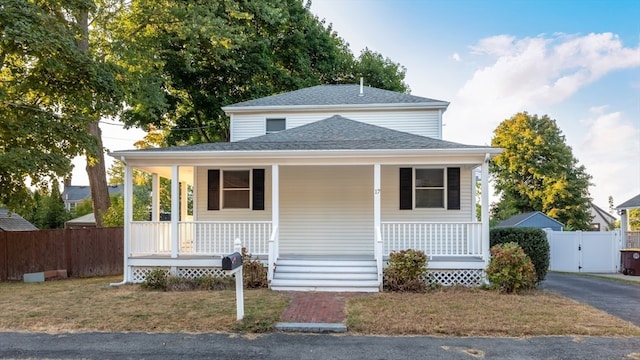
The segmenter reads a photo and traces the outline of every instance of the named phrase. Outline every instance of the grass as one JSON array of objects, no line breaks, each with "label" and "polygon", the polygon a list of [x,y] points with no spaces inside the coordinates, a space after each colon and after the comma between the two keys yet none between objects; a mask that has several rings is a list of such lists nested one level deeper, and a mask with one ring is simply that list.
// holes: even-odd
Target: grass
[{"label": "grass", "polygon": [[147,290],[138,285],[127,285],[110,288],[109,283],[121,280],[115,277],[102,278],[74,279],[41,283],[0,283],[0,331],[78,332],[96,331],[133,332],[181,332],[190,333],[243,331],[258,332],[271,331],[289,301],[284,295],[266,290],[245,290],[245,319],[241,322],[236,322],[235,290],[213,291],[165,292]]},{"label": "grass", "polygon": [[[108,283],[119,281],[119,277],[98,278],[74,279],[41,283],[0,283],[0,331],[50,332],[172,332],[195,333],[230,332],[271,332],[289,302],[287,295],[267,290],[245,290],[245,320],[236,322],[235,290],[171,292],[150,291],[138,285],[110,287]],[[347,323],[350,333],[380,335],[484,336],[507,336],[511,337],[559,335],[606,336],[640,336],[640,328],[606,313],[568,299],[541,291],[534,291],[525,295],[505,295],[479,289],[451,288],[433,291],[425,294],[395,293],[370,294],[350,298],[347,304]]]},{"label": "grass", "polygon": [[510,295],[478,289],[455,288],[437,290],[424,294],[411,294],[387,293],[352,299],[348,304],[347,310],[348,314],[347,324],[351,332],[363,334],[385,334],[463,336],[525,337],[530,336],[572,335],[591,336],[640,336],[640,328],[630,323],[589,306],[554,294],[538,290],[521,295]]}]

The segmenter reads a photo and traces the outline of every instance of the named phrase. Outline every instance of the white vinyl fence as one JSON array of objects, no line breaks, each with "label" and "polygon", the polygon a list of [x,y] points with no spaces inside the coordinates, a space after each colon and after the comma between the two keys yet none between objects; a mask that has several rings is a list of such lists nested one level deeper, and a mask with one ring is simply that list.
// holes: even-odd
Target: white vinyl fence
[{"label": "white vinyl fence", "polygon": [[550,247],[550,271],[574,272],[615,273],[620,271],[620,251],[622,247],[622,239],[620,231],[600,232],[584,232],[580,231],[570,232],[566,231],[562,232],[547,230],[546,231]]}]

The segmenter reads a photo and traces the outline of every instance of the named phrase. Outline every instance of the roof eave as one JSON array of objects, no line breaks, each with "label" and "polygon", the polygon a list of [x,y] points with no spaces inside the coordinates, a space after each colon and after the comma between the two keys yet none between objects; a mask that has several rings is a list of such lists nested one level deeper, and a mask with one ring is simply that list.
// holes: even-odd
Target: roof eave
[{"label": "roof eave", "polygon": [[214,151],[205,150],[195,151],[151,151],[147,152],[136,150],[126,150],[111,152],[108,154],[117,159],[169,159],[202,158],[236,158],[240,159],[253,158],[258,158],[262,159],[266,158],[295,157],[299,158],[322,157],[330,157],[337,158],[342,157],[365,156],[369,157],[380,156],[405,156],[428,155],[471,155],[486,156],[488,153],[491,158],[496,155],[500,154],[503,150],[499,148],[488,148],[480,147],[475,148],[435,149],[370,149],[364,150],[360,149],[342,150],[284,150]]},{"label": "roof eave", "polygon": [[389,110],[405,110],[409,109],[414,110],[446,110],[450,103],[443,101],[436,101],[432,102],[410,103],[393,103],[387,104],[383,103],[375,104],[350,104],[328,105],[282,105],[260,106],[226,106],[221,109],[228,115],[232,113],[261,112],[288,111],[307,111],[330,110],[351,110],[355,111],[362,110],[380,109]]}]

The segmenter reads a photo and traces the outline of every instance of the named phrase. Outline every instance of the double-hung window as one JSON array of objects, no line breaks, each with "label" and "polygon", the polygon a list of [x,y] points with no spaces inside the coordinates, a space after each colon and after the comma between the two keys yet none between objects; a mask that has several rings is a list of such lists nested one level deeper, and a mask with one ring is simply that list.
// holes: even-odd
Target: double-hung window
[{"label": "double-hung window", "polygon": [[425,208],[456,210],[460,209],[460,167],[450,167],[448,168],[400,168],[400,210],[407,210]]},{"label": "double-hung window", "polygon": [[415,186],[415,208],[444,208],[445,204],[445,182],[444,175],[445,169],[439,168],[441,169],[415,169],[415,178],[414,182]]},{"label": "double-hung window", "polygon": [[210,169],[208,172],[208,181],[207,206],[208,210],[233,209],[243,209],[264,210],[265,188],[264,184],[265,180],[265,169],[237,170],[226,170]]},{"label": "double-hung window", "polygon": [[222,192],[222,209],[248,209],[250,206],[250,170],[234,170],[232,171],[223,171],[222,174],[223,181]]}]

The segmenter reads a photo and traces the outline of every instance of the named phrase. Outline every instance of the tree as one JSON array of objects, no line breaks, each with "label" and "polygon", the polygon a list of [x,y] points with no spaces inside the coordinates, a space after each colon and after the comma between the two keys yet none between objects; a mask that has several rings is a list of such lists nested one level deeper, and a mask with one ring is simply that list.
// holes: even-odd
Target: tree
[{"label": "tree", "polygon": [[101,117],[116,114],[122,106],[123,94],[119,80],[120,68],[109,60],[108,50],[90,46],[90,29],[99,29],[100,22],[94,21],[112,5],[100,1],[82,0],[62,2],[7,0],[0,5],[0,116],[3,120],[0,130],[0,201],[15,208],[21,200],[28,197],[27,176],[36,186],[44,186],[48,179],[55,179],[67,175],[71,169],[70,159],[81,153],[87,157],[87,170],[92,191],[97,225],[101,224],[101,212],[108,208],[109,201],[104,170],[104,156],[98,123]]},{"label": "tree", "polygon": [[504,148],[503,153],[495,157],[490,165],[490,171],[494,179],[496,193],[500,195],[500,201],[493,207],[492,212],[495,217],[502,220],[518,213],[534,211],[540,211],[576,230],[588,230],[591,217],[589,212],[590,200],[588,189],[591,177],[573,156],[571,148],[565,144],[565,138],[555,122],[546,115],[540,117],[523,112],[503,121],[494,131],[492,146]]},{"label": "tree", "polygon": [[134,106],[122,116],[127,125],[148,128],[151,124],[160,129],[171,129],[165,138],[168,145],[222,141],[229,140],[228,119],[220,107],[234,103],[319,84],[354,83],[359,76],[366,76],[367,84],[406,92],[408,88],[404,82],[404,68],[367,49],[356,62],[345,42],[323,21],[311,14],[309,7],[298,0],[259,2],[240,1],[236,2],[204,1],[191,3],[187,6],[180,2],[140,0],[134,2],[118,19],[119,27],[113,36],[126,46],[127,55],[122,61],[128,69],[133,69],[149,80],[149,86],[132,91],[128,102]]}]

